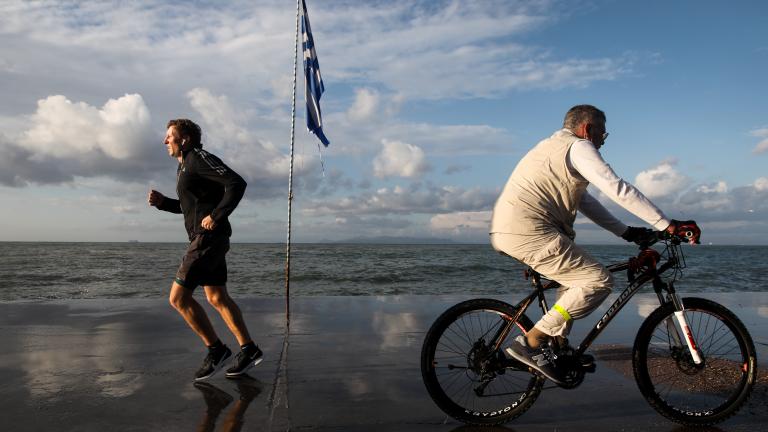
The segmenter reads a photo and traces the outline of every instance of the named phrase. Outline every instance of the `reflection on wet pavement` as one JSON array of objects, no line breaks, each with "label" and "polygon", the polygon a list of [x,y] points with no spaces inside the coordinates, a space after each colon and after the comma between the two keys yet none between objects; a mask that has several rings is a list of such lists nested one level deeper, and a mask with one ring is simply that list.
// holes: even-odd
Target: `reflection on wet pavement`
[{"label": "reflection on wet pavement", "polygon": [[[218,430],[222,432],[233,432],[240,431],[245,423],[244,418],[246,411],[253,400],[257,398],[262,391],[262,384],[257,380],[247,375],[235,380],[239,396],[232,407],[226,413]],[[203,416],[197,428],[198,432],[211,432],[215,430],[218,419],[227,406],[234,400],[233,396],[211,383],[207,382],[197,382],[193,385],[202,393],[206,408]]]},{"label": "reflection on wet pavement", "polygon": [[[0,304],[0,338],[5,342],[0,354],[0,401],[3,405],[3,431],[100,431],[114,429],[178,431],[246,430],[381,431],[489,432],[494,431],[572,429],[613,430],[618,421],[637,430],[673,431],[677,427],[656,414],[642,398],[627,368],[632,358],[627,356],[642,319],[655,307],[653,294],[634,298],[595,343],[599,369],[576,390],[547,389],[529,412],[503,427],[476,427],[462,425],[445,416],[434,404],[423,386],[419,364],[421,345],[426,330],[441,312],[467,297],[394,296],[390,297],[321,297],[292,299],[290,335],[285,341],[284,299],[246,299],[240,305],[266,357],[263,364],[250,371],[251,378],[230,381],[221,374],[194,385],[191,378],[205,352],[198,339],[163,301],[85,301]],[[764,316],[768,301],[760,292],[713,299],[732,304],[758,344],[758,360],[764,365],[768,325]],[[765,408],[750,404],[749,408],[724,424],[723,430],[751,430],[765,417]],[[597,319],[597,315],[577,324],[571,340],[577,343]],[[766,382],[757,386],[753,400],[766,406]],[[218,333],[231,338],[223,323],[216,321]],[[512,303],[514,298],[496,296]]]}]

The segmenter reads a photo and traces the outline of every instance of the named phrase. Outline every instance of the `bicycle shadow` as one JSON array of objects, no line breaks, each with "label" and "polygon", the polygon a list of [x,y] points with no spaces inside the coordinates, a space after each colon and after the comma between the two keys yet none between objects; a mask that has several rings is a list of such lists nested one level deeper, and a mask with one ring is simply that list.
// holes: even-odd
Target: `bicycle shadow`
[{"label": "bicycle shadow", "polygon": [[[262,391],[262,382],[246,375],[236,380],[237,391],[239,396],[235,403],[222,420],[220,430],[224,432],[236,432],[241,430],[244,424],[244,415],[251,403]],[[200,421],[196,430],[200,432],[213,432],[222,413],[234,400],[233,396],[220,388],[208,382],[195,382],[193,386],[201,392],[206,405],[206,409]]]}]

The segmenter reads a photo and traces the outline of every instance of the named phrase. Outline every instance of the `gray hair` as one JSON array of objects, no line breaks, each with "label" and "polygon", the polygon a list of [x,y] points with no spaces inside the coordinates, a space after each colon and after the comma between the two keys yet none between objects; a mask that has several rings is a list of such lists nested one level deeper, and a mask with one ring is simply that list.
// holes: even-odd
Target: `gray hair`
[{"label": "gray hair", "polygon": [[581,124],[588,123],[598,123],[596,122],[606,123],[606,118],[605,113],[594,106],[584,104],[586,105],[577,105],[573,107],[566,113],[562,127],[573,131],[578,128]]}]

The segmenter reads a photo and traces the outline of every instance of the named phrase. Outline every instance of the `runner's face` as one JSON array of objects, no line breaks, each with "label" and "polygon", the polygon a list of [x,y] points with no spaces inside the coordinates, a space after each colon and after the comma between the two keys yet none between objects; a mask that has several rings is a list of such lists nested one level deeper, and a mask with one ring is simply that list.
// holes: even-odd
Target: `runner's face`
[{"label": "runner's face", "polygon": [[166,146],[169,156],[173,157],[177,157],[181,156],[181,150],[183,143],[179,135],[174,126],[172,126],[167,129],[167,131],[164,143]]}]

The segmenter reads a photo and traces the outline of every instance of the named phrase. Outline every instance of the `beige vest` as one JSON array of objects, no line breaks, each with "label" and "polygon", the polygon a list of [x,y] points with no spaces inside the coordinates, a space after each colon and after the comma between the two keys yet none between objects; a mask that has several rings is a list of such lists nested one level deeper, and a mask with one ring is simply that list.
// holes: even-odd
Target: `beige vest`
[{"label": "beige vest", "polygon": [[501,233],[533,235],[557,231],[571,238],[575,236],[573,225],[580,200],[589,183],[577,173],[568,169],[567,158],[569,149],[574,142],[580,139],[568,130],[562,129],[540,142],[524,156],[517,165],[496,202],[491,220],[490,233]]}]

